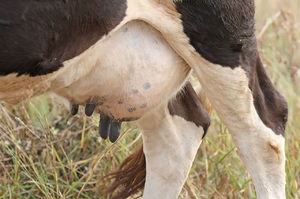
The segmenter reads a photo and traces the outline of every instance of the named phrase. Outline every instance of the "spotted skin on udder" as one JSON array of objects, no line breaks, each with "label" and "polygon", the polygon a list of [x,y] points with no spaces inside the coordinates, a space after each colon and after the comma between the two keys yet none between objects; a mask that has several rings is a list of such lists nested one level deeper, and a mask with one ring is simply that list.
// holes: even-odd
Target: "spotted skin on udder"
[{"label": "spotted skin on udder", "polygon": [[146,91],[147,90],[151,88],[151,83],[147,82],[143,85],[143,87]]},{"label": "spotted skin on udder", "polygon": [[132,107],[128,109],[128,112],[132,113],[136,111],[136,108],[134,107]]},{"label": "spotted skin on udder", "polygon": [[147,103],[145,103],[141,105],[140,108],[143,109],[147,107]]}]

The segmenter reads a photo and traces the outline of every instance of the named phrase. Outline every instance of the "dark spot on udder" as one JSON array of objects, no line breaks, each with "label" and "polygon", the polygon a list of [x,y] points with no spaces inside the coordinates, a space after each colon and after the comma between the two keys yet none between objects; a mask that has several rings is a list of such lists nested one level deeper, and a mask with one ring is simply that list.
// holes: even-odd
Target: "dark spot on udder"
[{"label": "dark spot on udder", "polygon": [[145,90],[150,89],[151,88],[151,84],[148,82],[144,84],[143,87]]},{"label": "dark spot on udder", "polygon": [[141,105],[140,108],[142,109],[147,107],[147,103],[145,103]]},{"label": "dark spot on udder", "polygon": [[132,89],[132,93],[135,94],[139,93],[139,90],[137,89]]},{"label": "dark spot on udder", "polygon": [[132,107],[128,109],[129,110],[127,111],[131,113],[136,111],[136,108],[134,107]]},{"label": "dark spot on udder", "polygon": [[125,102],[122,100],[118,100],[118,104],[123,104]]}]

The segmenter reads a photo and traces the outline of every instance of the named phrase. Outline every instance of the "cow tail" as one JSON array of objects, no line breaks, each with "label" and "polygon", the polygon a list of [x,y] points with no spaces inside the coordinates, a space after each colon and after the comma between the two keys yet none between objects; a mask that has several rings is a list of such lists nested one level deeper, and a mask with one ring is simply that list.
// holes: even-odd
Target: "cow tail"
[{"label": "cow tail", "polygon": [[104,182],[113,182],[101,192],[106,195],[111,195],[110,199],[117,199],[126,198],[139,192],[144,189],[146,174],[146,165],[145,156],[143,152],[143,148],[142,146],[132,154],[125,159],[118,170],[114,171],[103,177]]}]

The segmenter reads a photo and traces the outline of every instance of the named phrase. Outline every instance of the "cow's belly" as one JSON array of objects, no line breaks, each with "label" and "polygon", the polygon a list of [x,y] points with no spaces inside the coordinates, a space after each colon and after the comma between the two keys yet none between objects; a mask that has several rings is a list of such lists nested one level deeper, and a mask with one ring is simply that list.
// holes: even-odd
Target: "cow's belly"
[{"label": "cow's belly", "polygon": [[[93,46],[91,52],[76,58],[69,63],[63,68],[64,72],[59,71],[53,83],[54,87],[61,87],[55,91],[69,99],[75,103],[84,104],[90,101],[99,103],[101,111],[108,112],[118,119],[125,118],[137,118],[156,106],[160,103],[167,100],[178,91],[184,82],[188,75],[190,70],[186,64],[169,46],[158,32],[143,22],[136,21],[131,22]],[[89,63],[93,63],[95,63],[91,68]]]}]

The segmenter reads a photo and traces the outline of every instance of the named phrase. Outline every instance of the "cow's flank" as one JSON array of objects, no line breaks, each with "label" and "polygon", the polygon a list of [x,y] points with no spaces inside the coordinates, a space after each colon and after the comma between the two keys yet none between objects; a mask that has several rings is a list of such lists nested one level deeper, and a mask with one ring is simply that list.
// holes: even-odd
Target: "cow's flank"
[{"label": "cow's flank", "polygon": [[44,1],[16,0],[0,1],[0,37],[1,41],[0,52],[0,75],[5,75],[10,73],[25,74],[33,75],[31,76],[46,74],[55,71],[63,66],[63,62],[72,58],[78,55],[84,51],[115,27],[124,18],[127,6],[125,0],[91,0],[87,2],[83,0],[75,1],[66,1],[60,0]]}]

